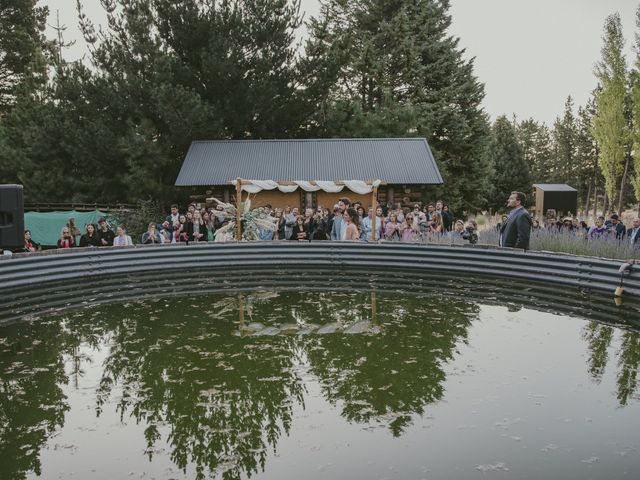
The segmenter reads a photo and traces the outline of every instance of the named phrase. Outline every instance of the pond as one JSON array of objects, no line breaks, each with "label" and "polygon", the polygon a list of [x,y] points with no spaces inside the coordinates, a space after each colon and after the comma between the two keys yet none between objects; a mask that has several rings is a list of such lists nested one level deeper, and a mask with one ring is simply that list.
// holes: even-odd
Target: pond
[{"label": "pond", "polygon": [[[640,478],[640,395],[639,391],[640,339],[635,305],[602,313],[590,301],[571,292],[579,314],[569,314],[553,308],[557,301],[524,296],[517,302],[501,300],[501,289],[477,294],[472,287],[415,291],[338,288],[334,285],[327,290],[275,289],[241,292],[182,291],[179,295],[150,297],[101,304],[97,302],[54,313],[28,316],[21,321],[0,327],[0,478],[184,478],[345,479],[608,478]],[[617,318],[619,324],[597,321]]]}]

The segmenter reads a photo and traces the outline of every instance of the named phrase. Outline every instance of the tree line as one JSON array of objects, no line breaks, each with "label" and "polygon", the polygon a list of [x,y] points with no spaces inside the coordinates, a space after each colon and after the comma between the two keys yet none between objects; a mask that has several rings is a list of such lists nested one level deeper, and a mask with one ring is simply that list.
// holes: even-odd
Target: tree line
[{"label": "tree line", "polygon": [[[131,202],[152,198],[168,203],[181,198],[173,184],[192,139],[426,137],[446,183],[427,192],[431,197],[443,195],[457,213],[504,208],[504,200],[513,189],[529,192],[534,182],[569,183],[577,187],[586,207],[605,191],[610,205],[640,197],[640,182],[634,174],[640,167],[632,152],[636,141],[634,95],[640,97],[635,70],[628,71],[624,63],[619,15],[607,19],[603,57],[597,71],[598,85],[592,100],[574,115],[571,99],[552,129],[532,119],[520,121],[499,117],[493,124],[483,109],[484,85],[475,77],[473,60],[466,60],[458,39],[450,34],[449,0],[325,0],[317,17],[303,19],[299,0],[99,0],[108,22],[97,29],[77,1],[78,19],[89,53],[85,61],[65,62],[63,34],[49,40],[43,33],[49,13],[37,0],[6,0],[0,7],[0,183],[23,183],[28,202]],[[622,139],[612,138],[620,121]]]}]

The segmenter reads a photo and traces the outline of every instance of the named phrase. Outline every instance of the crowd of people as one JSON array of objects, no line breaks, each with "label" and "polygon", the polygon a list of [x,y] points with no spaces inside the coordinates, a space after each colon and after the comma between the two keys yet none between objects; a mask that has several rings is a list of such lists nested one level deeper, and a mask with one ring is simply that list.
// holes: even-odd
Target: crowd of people
[{"label": "crowd of people", "polygon": [[[442,200],[421,207],[419,203],[408,209],[390,204],[376,207],[375,215],[372,207],[367,207],[344,196],[330,209],[322,207],[307,208],[301,213],[297,207],[273,208],[269,204],[259,208],[261,212],[272,220],[273,228],[258,229],[258,238],[265,241],[278,240],[305,241],[337,240],[372,241],[374,231],[376,240],[407,242],[430,241],[440,238],[461,239],[473,244],[479,241],[478,226],[473,219],[466,220],[456,219]],[[573,217],[566,217],[560,220],[552,215],[542,222],[531,218],[524,207],[525,195],[514,191],[507,203],[512,213],[503,217],[497,228],[500,233],[500,245],[528,249],[530,232],[538,230],[594,238],[608,237],[629,242],[640,249],[640,219],[636,218],[628,230],[615,213],[611,214],[608,219],[599,216],[592,226]],[[163,244],[219,241],[215,234],[231,220],[221,211],[223,207],[205,209],[192,202],[183,214],[175,203],[165,218],[159,222],[151,221],[139,240],[140,244]],[[87,224],[84,232],[80,232],[71,219],[62,229],[56,247],[64,249],[77,247],[128,246],[134,244],[123,225],[118,225],[114,233],[105,218],[99,218],[97,225]],[[39,250],[40,246],[31,237],[31,232],[26,230],[24,251],[31,252]]]}]

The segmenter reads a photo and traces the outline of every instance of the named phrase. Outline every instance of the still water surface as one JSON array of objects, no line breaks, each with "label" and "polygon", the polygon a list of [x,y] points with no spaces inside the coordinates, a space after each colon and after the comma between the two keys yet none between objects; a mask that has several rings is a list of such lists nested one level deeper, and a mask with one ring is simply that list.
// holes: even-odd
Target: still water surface
[{"label": "still water surface", "polygon": [[335,479],[640,478],[640,398],[639,394],[640,336],[634,329],[527,309],[508,308],[460,298],[392,293],[271,292],[231,293],[152,299],[118,305],[104,305],[0,327],[0,479],[63,478],[102,479],[127,478],[190,479],[194,478]]}]

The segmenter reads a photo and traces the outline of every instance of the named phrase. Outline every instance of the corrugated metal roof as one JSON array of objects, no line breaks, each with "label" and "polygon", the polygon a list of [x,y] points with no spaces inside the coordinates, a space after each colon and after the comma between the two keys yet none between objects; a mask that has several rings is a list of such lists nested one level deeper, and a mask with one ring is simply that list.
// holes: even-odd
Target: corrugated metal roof
[{"label": "corrugated metal roof", "polygon": [[570,186],[566,184],[534,184],[533,186],[547,192],[576,192],[577,190]]},{"label": "corrugated metal roof", "polygon": [[412,184],[442,184],[443,180],[425,138],[396,139],[333,139],[193,141],[174,185],[179,186],[201,186],[224,185],[237,179],[286,181],[303,180],[309,181],[316,180],[328,181],[357,180],[370,181],[379,179],[387,183]]}]

